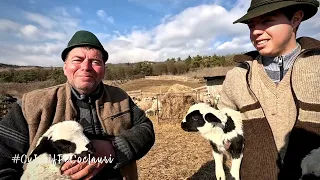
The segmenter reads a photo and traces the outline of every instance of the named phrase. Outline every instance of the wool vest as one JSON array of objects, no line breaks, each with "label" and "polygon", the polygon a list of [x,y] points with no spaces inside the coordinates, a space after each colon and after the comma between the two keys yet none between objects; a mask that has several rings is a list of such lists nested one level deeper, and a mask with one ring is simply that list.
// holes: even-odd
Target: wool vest
[{"label": "wool vest", "polygon": [[[291,70],[289,75],[290,87],[291,92],[286,92],[290,99],[293,98],[296,109],[292,111],[290,115],[295,117],[293,127],[285,127],[285,131],[271,128],[279,128],[276,126],[270,126],[270,123],[278,123],[276,122],[269,122],[277,119],[268,118],[267,110],[271,116],[273,107],[263,106],[268,99],[260,99],[258,93],[255,80],[257,74],[254,73],[255,64],[258,65],[259,53],[256,51],[247,53],[244,55],[235,56],[234,60],[241,63],[239,66],[229,71],[223,84],[222,90],[220,93],[221,98],[218,105],[218,109],[226,107],[240,111],[243,119],[243,127],[245,143],[244,153],[241,168],[241,179],[246,180],[256,180],[299,179],[301,172],[300,164],[302,158],[312,150],[320,147],[320,68],[320,42],[314,39],[305,37],[296,41],[302,46],[302,51],[296,59]],[[276,141],[281,141],[285,139],[285,144],[286,150],[283,162],[279,156],[279,148]],[[287,110],[291,107],[282,106],[276,111]],[[279,124],[279,126],[286,126],[286,124]],[[278,133],[276,137],[274,133]]]},{"label": "wool vest", "polygon": [[[77,112],[71,98],[71,88],[68,82],[64,84],[37,90],[24,94],[22,98],[22,111],[27,122],[29,130],[29,144],[30,146],[27,155],[28,157],[32,151],[36,146],[38,139],[48,130],[50,126],[56,123],[67,120],[76,120]],[[129,102],[129,97],[122,89],[112,86],[104,85],[104,91],[101,97],[95,101],[96,108],[98,117],[103,128],[106,134],[112,136],[117,136],[123,131],[130,129],[132,127]],[[138,179],[136,162],[134,161],[119,169],[121,172],[125,179]]]}]

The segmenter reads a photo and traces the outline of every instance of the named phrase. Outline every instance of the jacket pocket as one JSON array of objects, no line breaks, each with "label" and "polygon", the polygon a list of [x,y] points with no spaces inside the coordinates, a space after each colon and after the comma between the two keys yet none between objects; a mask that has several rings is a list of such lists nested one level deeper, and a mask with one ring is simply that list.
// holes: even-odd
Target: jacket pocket
[{"label": "jacket pocket", "polygon": [[106,132],[109,135],[117,136],[118,135],[123,131],[131,128],[132,126],[130,111],[131,110],[126,110],[113,115],[104,119],[103,120],[102,122]]}]

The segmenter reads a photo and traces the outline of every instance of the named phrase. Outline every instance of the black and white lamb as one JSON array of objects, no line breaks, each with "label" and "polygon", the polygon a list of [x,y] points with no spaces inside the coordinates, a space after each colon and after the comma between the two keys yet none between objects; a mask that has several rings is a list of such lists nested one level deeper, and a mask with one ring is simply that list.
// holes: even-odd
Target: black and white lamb
[{"label": "black and white lamb", "polygon": [[89,140],[83,132],[83,129],[81,125],[75,121],[65,121],[54,124],[39,138],[36,148],[33,151],[30,156],[31,161],[27,165],[25,170],[20,180],[42,180],[71,179],[70,177],[61,174],[60,168],[64,162],[80,157],[82,158],[87,157],[92,154],[93,156],[93,148]]},{"label": "black and white lamb", "polygon": [[217,180],[225,180],[226,178],[225,172],[223,168],[223,154],[227,152],[231,155],[232,165],[230,171],[231,175],[237,180],[241,179],[240,178],[240,168],[243,155],[244,144],[244,140],[242,126],[242,120],[240,112],[225,108],[225,109],[218,110],[205,103],[199,103],[191,106],[181,124],[181,128],[186,131],[193,132],[200,132],[203,137],[209,140],[210,144],[212,147],[213,151],[212,151],[215,163],[215,174]]},{"label": "black and white lamb", "polygon": [[317,149],[312,150],[308,155],[307,155],[303,158],[301,163],[302,175],[300,179],[301,180],[305,180],[320,179],[320,147]]}]

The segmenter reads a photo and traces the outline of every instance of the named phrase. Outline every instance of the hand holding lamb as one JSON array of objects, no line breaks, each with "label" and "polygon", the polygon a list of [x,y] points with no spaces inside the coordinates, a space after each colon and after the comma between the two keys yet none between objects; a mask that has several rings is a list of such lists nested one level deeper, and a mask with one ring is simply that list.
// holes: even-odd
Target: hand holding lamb
[{"label": "hand holding lamb", "polygon": [[[89,179],[93,177],[104,168],[107,164],[108,163],[104,162],[93,161],[89,163],[84,162],[70,161],[71,162],[66,162],[61,168],[61,170],[64,175],[68,175],[73,179],[79,179],[83,178],[84,180]],[[115,153],[114,148],[111,142],[110,141],[98,140],[92,140],[91,142],[95,150],[95,157],[98,158],[98,157],[105,158],[111,158],[115,157]]]},{"label": "hand holding lamb", "polygon": [[93,156],[93,147],[90,142],[88,138],[84,135],[82,126],[75,121],[64,121],[55,124],[50,127],[39,139],[36,147],[33,151],[29,157],[34,159],[28,163],[24,172],[20,180],[54,180],[58,179],[62,180],[67,179],[72,179],[66,175],[62,175],[60,169],[62,164],[65,162],[78,157],[82,157]]}]

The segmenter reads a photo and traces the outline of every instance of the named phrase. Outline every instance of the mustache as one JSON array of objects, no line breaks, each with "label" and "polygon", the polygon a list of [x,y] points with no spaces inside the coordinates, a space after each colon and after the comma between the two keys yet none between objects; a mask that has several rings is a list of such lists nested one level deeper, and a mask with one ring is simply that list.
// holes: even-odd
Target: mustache
[{"label": "mustache", "polygon": [[95,75],[94,74],[86,73],[87,74],[82,74],[76,75],[79,77],[95,77]]}]

